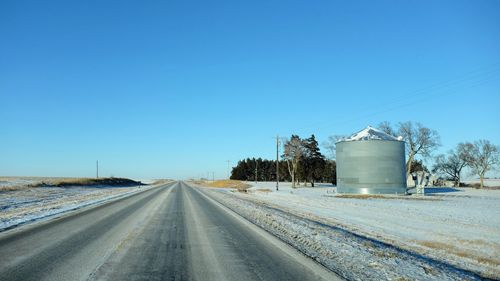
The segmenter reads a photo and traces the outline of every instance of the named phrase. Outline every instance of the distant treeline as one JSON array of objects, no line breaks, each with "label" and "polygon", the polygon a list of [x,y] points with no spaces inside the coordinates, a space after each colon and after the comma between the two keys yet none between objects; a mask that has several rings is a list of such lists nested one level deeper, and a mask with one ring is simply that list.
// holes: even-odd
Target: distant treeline
[{"label": "distant treeline", "polygon": [[[315,182],[327,182],[336,184],[336,164],[334,160],[329,160],[321,153],[317,142],[314,135],[306,139],[302,139],[296,135],[292,135],[292,138],[284,143],[284,154],[281,156],[283,160],[279,162],[279,177],[280,181],[290,181],[294,184],[302,182],[309,182],[313,187]],[[248,158],[240,161],[232,170],[231,175],[231,179],[237,180],[254,181],[276,181],[276,160],[270,160],[258,158]]]},{"label": "distant treeline", "polygon": [[[271,160],[259,158],[248,158],[243,160],[240,160],[236,166],[232,168],[231,179],[235,180],[252,181],[276,181],[276,160]],[[334,160],[325,160],[325,164],[320,179],[315,182],[325,182],[336,184],[336,165]],[[291,177],[287,167],[287,162],[283,160],[279,162],[279,177],[280,181],[284,181],[291,182]],[[299,169],[299,174],[298,181],[303,182],[306,178],[303,169]]]}]

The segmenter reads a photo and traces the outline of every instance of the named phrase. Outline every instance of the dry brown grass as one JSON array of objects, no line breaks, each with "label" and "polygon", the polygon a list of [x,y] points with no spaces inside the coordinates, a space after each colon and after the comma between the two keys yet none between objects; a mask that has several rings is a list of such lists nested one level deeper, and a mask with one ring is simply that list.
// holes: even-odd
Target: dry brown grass
[{"label": "dry brown grass", "polygon": [[391,251],[387,251],[381,248],[376,246],[373,242],[369,241],[363,241],[362,244],[365,248],[370,248],[376,256],[384,258],[392,258],[396,257],[396,254],[395,253]]},{"label": "dry brown grass", "polygon": [[30,188],[30,186],[22,185],[13,185],[9,186],[0,186],[0,192],[5,191],[14,191],[19,190],[26,189]]},{"label": "dry brown grass", "polygon": [[359,199],[380,199],[401,200],[414,200],[433,201],[442,201],[442,199],[436,198],[425,197],[409,196],[388,195],[372,194],[339,194],[341,195],[336,195],[335,198]]},{"label": "dry brown grass", "polygon": [[459,247],[460,245],[454,246],[456,245],[447,244],[439,242],[431,241],[418,241],[418,245],[419,244],[426,247],[444,251],[455,255],[463,258],[467,258],[475,260],[481,263],[486,263],[491,264],[496,266],[500,266],[500,260],[488,257],[475,255],[473,252],[465,250]]},{"label": "dry brown grass", "polygon": [[269,193],[273,191],[272,190],[267,188],[263,189],[255,189],[256,193],[257,192]]},{"label": "dry brown grass", "polygon": [[156,180],[152,183],[150,184],[153,185],[157,185],[166,184],[171,182],[174,180],[166,179],[160,179]]},{"label": "dry brown grass", "polygon": [[190,182],[197,185],[206,185],[207,182],[206,181],[198,180],[191,180],[188,182]]},{"label": "dry brown grass", "polygon": [[218,181],[209,182],[204,184],[205,186],[217,188],[232,188],[236,189],[241,192],[246,192],[247,189],[251,187],[251,186],[247,184],[240,181],[234,180],[216,180]]}]

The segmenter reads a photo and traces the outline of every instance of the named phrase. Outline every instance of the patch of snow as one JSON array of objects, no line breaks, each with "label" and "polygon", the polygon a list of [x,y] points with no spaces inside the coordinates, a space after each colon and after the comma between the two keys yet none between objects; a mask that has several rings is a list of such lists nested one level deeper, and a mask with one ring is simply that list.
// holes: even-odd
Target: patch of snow
[{"label": "patch of snow", "polygon": [[227,192],[211,189],[205,189],[204,192],[213,198],[257,225],[263,228],[348,280],[480,280],[479,276],[417,254],[402,250],[382,242],[362,236],[335,226],[298,216],[270,205],[253,202]]},{"label": "patch of snow", "polygon": [[138,181],[144,184],[152,184],[157,180],[153,179],[136,179],[136,181]]},{"label": "patch of snow", "polygon": [[377,140],[398,141],[402,141],[402,137],[395,137],[388,134],[378,129],[368,126],[368,127],[354,134],[347,138],[343,139],[342,139],[338,142],[345,141],[356,141]]},{"label": "patch of snow", "polygon": [[72,210],[76,210],[88,206],[103,203],[136,193],[154,186],[137,186],[135,187],[115,187],[109,188],[97,187],[65,187],[67,188],[51,187],[27,188],[17,190],[0,192],[0,231],[10,229],[19,225],[52,217]]},{"label": "patch of snow", "polygon": [[[252,185],[248,194],[224,191],[226,203],[232,205],[231,200],[239,203],[234,205],[235,210],[246,204],[263,208],[263,212],[271,212],[271,218],[275,216],[274,212],[280,212],[322,225],[341,229],[364,237],[414,253],[433,260],[440,261],[453,267],[477,273],[483,276],[490,277],[500,276],[500,258],[497,253],[500,252],[500,190],[488,190],[441,188],[428,188],[426,192],[431,196],[400,196],[390,195],[385,198],[362,199],[337,197],[334,186],[325,183],[314,188],[304,187],[294,189],[287,183],[280,183],[280,191],[275,191],[275,183],[260,183],[247,182]],[[324,247],[338,248],[343,246],[324,238]],[[298,233],[296,239],[316,236],[308,231]],[[384,262],[374,261],[383,268],[392,263],[390,259]],[[436,279],[429,276],[425,278],[421,276],[415,279]],[[344,254],[350,251],[340,250]],[[350,255],[348,259],[357,259]],[[359,263],[368,264],[359,259]],[[398,260],[398,264],[407,262]],[[297,220],[297,224],[303,223]]]},{"label": "patch of snow", "polygon": [[[489,187],[500,187],[500,179],[493,178],[495,179],[484,179],[484,186]],[[480,180],[478,179],[471,179],[467,180],[462,181],[467,184],[479,184],[480,182]]]},{"label": "patch of snow", "polygon": [[22,186],[26,186],[38,182],[39,180],[35,178],[23,177],[0,177],[0,187]]}]

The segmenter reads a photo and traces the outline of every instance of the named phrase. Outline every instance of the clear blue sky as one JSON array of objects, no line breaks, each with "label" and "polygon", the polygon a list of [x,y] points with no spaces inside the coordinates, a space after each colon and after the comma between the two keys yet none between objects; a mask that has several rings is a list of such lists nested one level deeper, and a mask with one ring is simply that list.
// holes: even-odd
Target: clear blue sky
[{"label": "clear blue sky", "polygon": [[175,178],[198,177],[214,171],[217,177],[225,177],[229,159],[234,165],[238,159],[255,156],[273,159],[275,151],[274,136],[295,133],[305,137],[314,132],[320,142],[335,134],[348,134],[385,120],[393,122],[412,120],[439,131],[443,145],[439,152],[444,152],[460,142],[484,138],[500,145],[500,1],[141,1],[13,1],[0,1],[0,175],[53,176],[94,176],[96,158],[101,162],[101,174],[139,178],[171,177]]}]

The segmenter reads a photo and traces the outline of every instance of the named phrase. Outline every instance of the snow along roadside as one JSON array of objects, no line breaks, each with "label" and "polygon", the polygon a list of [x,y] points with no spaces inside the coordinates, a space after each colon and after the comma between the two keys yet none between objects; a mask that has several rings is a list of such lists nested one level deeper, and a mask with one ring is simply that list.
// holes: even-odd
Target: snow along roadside
[{"label": "snow along roadside", "polygon": [[368,238],[338,227],[329,225],[291,214],[265,204],[260,204],[234,196],[230,193],[206,188],[199,188],[202,192],[250,221],[266,230],[346,279],[353,280],[364,280],[368,279],[379,280],[409,279],[422,280],[481,280],[480,276],[472,272],[466,271],[445,263]]},{"label": "snow along roadside", "polygon": [[44,197],[45,193],[50,190],[55,188],[35,188],[33,189],[36,194],[33,199],[39,196],[39,199],[16,202],[12,202],[10,207],[5,201],[13,201],[4,199],[5,194],[0,194],[0,197],[2,213],[0,213],[0,232],[12,229],[23,225],[52,219],[60,215],[85,208],[92,207],[123,198],[142,192],[167,183],[163,183],[158,185],[118,188],[114,187],[112,188],[92,189],[92,192],[83,191],[91,188],[60,188],[62,191],[48,198]]}]

